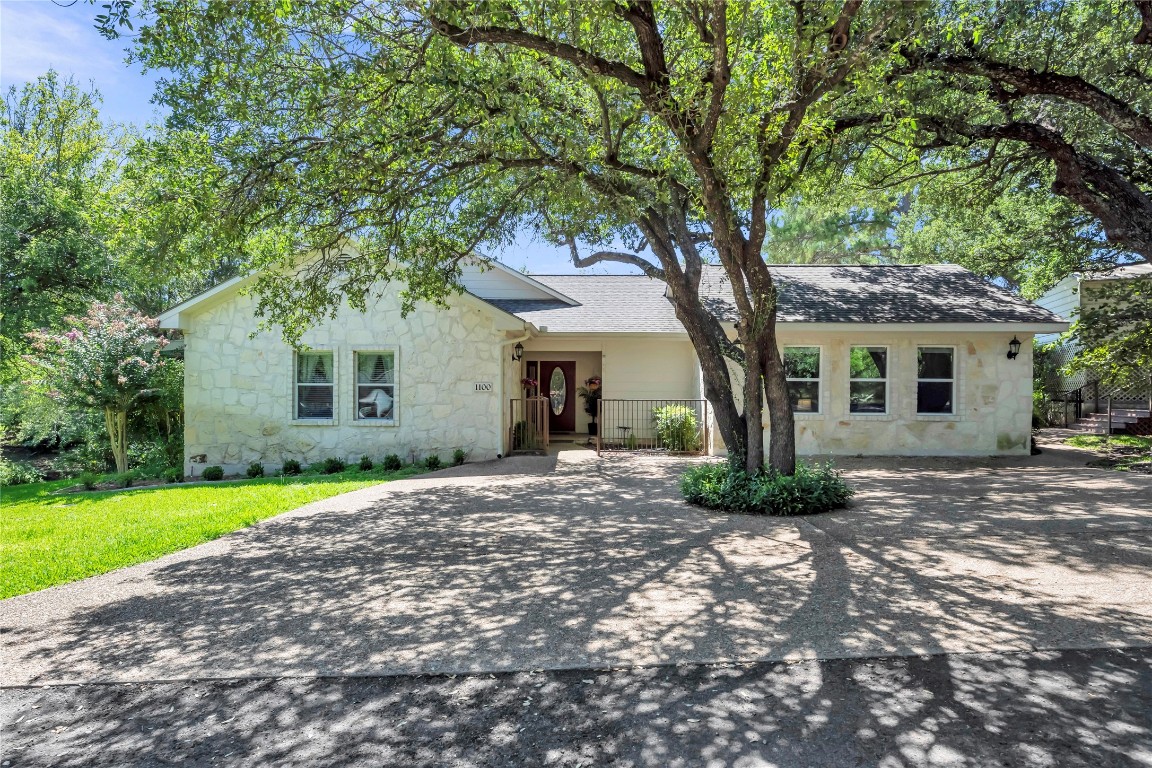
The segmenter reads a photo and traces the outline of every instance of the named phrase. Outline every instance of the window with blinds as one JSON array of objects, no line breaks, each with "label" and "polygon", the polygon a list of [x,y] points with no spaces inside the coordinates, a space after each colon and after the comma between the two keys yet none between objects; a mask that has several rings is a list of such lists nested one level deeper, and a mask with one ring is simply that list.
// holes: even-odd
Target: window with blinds
[{"label": "window with blinds", "polygon": [[356,416],[357,420],[372,420],[393,421],[395,417],[396,390],[395,353],[391,351],[355,352],[356,380],[355,384]]},{"label": "window with blinds", "polygon": [[334,415],[334,361],[332,352],[314,351],[296,353],[296,419],[332,419]]}]

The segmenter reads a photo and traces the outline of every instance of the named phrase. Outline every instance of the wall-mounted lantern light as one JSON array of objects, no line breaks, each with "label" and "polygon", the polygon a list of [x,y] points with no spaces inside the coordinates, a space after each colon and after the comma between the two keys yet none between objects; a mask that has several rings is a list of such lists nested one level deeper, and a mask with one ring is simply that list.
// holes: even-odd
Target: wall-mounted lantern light
[{"label": "wall-mounted lantern light", "polygon": [[1009,344],[1009,350],[1007,354],[1007,359],[1015,359],[1018,355],[1021,347],[1021,343],[1014,335],[1014,337]]},{"label": "wall-mounted lantern light", "polygon": [[[522,358],[524,352],[524,348],[523,344],[518,342],[513,349],[512,358],[514,361],[519,362]],[[1017,348],[1019,345],[1017,342]]]}]

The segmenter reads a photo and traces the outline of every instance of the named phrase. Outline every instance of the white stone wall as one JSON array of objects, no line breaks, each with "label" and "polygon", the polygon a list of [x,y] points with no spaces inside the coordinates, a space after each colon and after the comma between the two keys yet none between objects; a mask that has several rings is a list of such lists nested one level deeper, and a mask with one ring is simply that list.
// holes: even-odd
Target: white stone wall
[{"label": "white stone wall", "polygon": [[[199,475],[205,465],[221,464],[227,472],[241,472],[253,461],[261,461],[270,472],[290,458],[309,464],[332,456],[355,462],[365,454],[377,461],[389,453],[398,453],[405,461],[437,453],[447,462],[456,447],[470,451],[471,460],[491,459],[501,453],[501,346],[505,334],[495,328],[491,314],[462,302],[447,311],[424,305],[403,319],[391,288],[367,314],[343,308],[335,319],[326,320],[304,334],[303,343],[317,350],[332,350],[335,363],[335,419],[324,421],[294,419],[294,352],[275,332],[263,332],[249,339],[256,328],[253,297],[239,295],[194,315],[187,327],[185,357],[186,473]],[[396,350],[396,419],[391,424],[355,419],[354,353],[358,351]],[[492,383],[491,392],[475,392],[474,383]]]},{"label": "white stone wall", "polygon": [[[821,414],[796,414],[797,450],[802,455],[936,455],[940,456],[1015,455],[1028,454],[1030,446],[1032,403],[1032,335],[1015,334],[1021,342],[1020,356],[1011,361],[1005,356],[1014,333],[908,333],[886,332],[842,333],[798,333],[781,329],[780,345],[813,345],[822,347]],[[889,413],[881,415],[849,412],[849,350],[851,346],[888,346]],[[922,415],[916,413],[916,363],[918,346],[954,346],[955,413],[950,415]]]}]

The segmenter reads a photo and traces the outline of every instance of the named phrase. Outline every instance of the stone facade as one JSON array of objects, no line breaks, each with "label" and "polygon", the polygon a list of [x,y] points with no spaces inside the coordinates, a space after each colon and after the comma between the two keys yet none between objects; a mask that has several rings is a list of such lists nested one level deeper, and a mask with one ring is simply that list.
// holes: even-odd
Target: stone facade
[{"label": "stone facade", "polygon": [[[335,319],[327,320],[305,333],[302,342],[316,351],[332,351],[335,371],[333,419],[295,419],[295,352],[274,332],[257,332],[254,297],[239,294],[196,312],[185,324],[186,473],[198,476],[205,465],[222,465],[227,472],[242,472],[250,462],[261,461],[270,472],[290,458],[308,464],[333,456],[356,462],[364,454],[377,461],[392,452],[406,461],[436,453],[446,460],[457,447],[469,451],[471,460],[494,459],[501,451],[501,393],[504,385],[501,361],[505,332],[497,329],[491,312],[465,302],[446,310],[424,305],[404,318],[392,288],[365,314],[344,307]],[[358,351],[394,351],[396,358],[395,419],[390,423],[356,419],[354,355]],[[477,391],[476,384],[491,385],[491,391]]]},{"label": "stone facade", "polygon": [[[1009,332],[922,333],[878,331],[874,332],[815,333],[792,332],[783,327],[780,333],[781,345],[809,345],[821,347],[820,414],[796,414],[797,450],[802,455],[900,455],[919,456],[1026,455],[1030,449],[1032,402],[1032,335]],[[851,346],[888,346],[888,406],[886,414],[867,414],[850,412],[848,360]],[[954,414],[917,414],[917,346],[952,347],[955,351],[955,401]],[[1007,359],[1008,344],[1014,335],[1022,342],[1017,359]]]}]

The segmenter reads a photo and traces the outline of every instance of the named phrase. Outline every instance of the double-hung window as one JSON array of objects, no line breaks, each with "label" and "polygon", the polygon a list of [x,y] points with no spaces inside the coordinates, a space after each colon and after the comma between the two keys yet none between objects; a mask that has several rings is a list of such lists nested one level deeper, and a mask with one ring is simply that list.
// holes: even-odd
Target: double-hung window
[{"label": "double-hung window", "polygon": [[887,368],[888,347],[883,346],[852,346],[850,350],[849,373],[849,396],[851,413],[872,414],[887,414],[888,389]]},{"label": "double-hung window", "polygon": [[783,348],[783,361],[789,396],[794,413],[820,413],[820,385],[821,349],[815,346],[792,346]]},{"label": "double-hung window", "polygon": [[955,388],[954,349],[950,347],[917,347],[917,414],[955,414]]},{"label": "double-hung window", "polygon": [[334,415],[334,364],[333,353],[328,351],[297,352],[296,359],[295,398],[296,404],[295,415],[296,419],[332,419]]},{"label": "double-hung window", "polygon": [[364,420],[390,422],[395,420],[396,402],[396,359],[394,351],[381,351],[365,352],[355,352],[356,381],[355,385],[356,419]]}]

